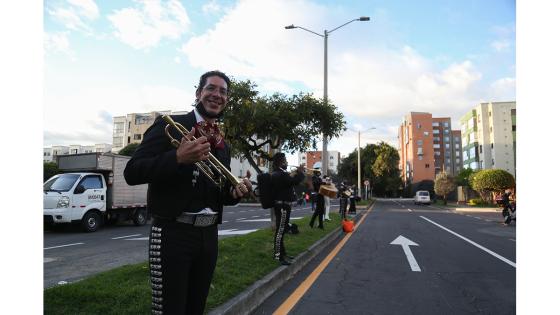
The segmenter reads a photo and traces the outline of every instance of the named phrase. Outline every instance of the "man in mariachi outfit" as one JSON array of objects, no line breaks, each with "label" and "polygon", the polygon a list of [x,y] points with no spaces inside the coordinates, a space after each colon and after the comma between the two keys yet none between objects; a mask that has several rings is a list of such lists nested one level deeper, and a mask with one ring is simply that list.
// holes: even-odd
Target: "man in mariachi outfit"
[{"label": "man in mariachi outfit", "polygon": [[166,122],[159,116],[145,133],[143,139],[125,168],[124,175],[128,184],[135,185],[148,183],[148,206],[154,218],[149,239],[149,258],[152,293],[152,314],[203,314],[205,305],[217,259],[218,243],[218,225],[222,220],[223,205],[232,205],[237,203],[241,197],[249,194],[251,190],[251,182],[246,178],[235,188],[229,181],[217,186],[201,172],[194,163],[207,160],[210,153],[229,169],[230,161],[230,148],[225,142],[215,122],[221,115],[229,96],[230,80],[224,73],[217,71],[209,71],[201,76],[196,92],[196,106],[194,110],[185,115],[172,115],[172,119],[190,131],[188,137],[195,135],[198,139],[190,141],[181,136],[178,131],[172,129],[171,134],[181,141],[176,149],[165,134]]},{"label": "man in mariachi outfit", "polygon": [[323,217],[325,209],[325,195],[319,194],[320,186],[326,184],[322,179],[320,172],[315,172],[312,178],[312,185],[314,190],[316,194],[316,206],[313,214],[309,223],[309,227],[313,228],[315,220],[318,216],[318,228],[324,229],[323,222]]},{"label": "man in mariachi outfit", "polygon": [[291,202],[296,201],[294,186],[298,185],[305,177],[303,170],[303,166],[300,166],[294,176],[286,172],[287,166],[287,161],[284,153],[279,152],[273,156],[273,160],[271,178],[272,191],[274,192],[274,210],[276,229],[274,236],[274,259],[278,260],[283,265],[291,265],[290,257],[287,256],[284,244],[284,235],[288,227],[291,211]]}]

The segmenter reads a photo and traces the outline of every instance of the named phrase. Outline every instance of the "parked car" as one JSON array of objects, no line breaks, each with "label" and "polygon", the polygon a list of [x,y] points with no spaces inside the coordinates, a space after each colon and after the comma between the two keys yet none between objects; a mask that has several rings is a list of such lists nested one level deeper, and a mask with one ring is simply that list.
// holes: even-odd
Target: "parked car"
[{"label": "parked car", "polygon": [[414,197],[414,204],[427,204],[429,205],[431,203],[429,191],[422,190],[418,190],[420,191],[417,191]]}]

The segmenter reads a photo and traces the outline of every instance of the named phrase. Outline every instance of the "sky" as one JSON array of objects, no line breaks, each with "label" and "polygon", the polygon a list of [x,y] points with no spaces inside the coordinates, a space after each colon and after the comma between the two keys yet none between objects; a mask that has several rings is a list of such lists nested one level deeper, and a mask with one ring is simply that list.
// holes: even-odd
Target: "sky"
[{"label": "sky", "polygon": [[293,24],[320,34],[361,16],[369,16],[371,21],[355,21],[328,34],[328,96],[345,116],[348,129],[342,136],[329,142],[329,150],[340,151],[344,157],[358,146],[358,130],[374,129],[361,134],[361,145],[382,141],[396,145],[399,125],[406,114],[412,111],[430,112],[436,117],[452,117],[452,129],[460,129],[459,118],[481,101],[516,101],[516,2],[504,0],[484,1],[364,1],[252,0],[230,1],[140,1],[46,0],[43,7],[44,39],[44,146],[79,144],[112,143],[112,117],[129,113],[168,110],[190,110],[194,99],[195,87],[201,74],[209,70],[219,69],[237,80],[251,79],[262,96],[278,92],[289,95],[306,91],[322,98],[324,74],[324,38],[299,28],[288,30],[283,27]]}]

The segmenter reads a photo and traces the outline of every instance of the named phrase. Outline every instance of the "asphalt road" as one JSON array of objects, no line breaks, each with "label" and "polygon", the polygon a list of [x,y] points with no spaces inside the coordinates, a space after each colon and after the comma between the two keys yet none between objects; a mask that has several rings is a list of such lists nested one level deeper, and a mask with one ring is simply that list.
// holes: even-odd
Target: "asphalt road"
[{"label": "asphalt road", "polygon": [[[372,211],[367,214],[361,224],[321,273],[317,271],[318,265],[334,247],[326,250],[266,301],[252,314],[272,314],[287,300],[295,303],[288,314],[515,314],[516,284],[516,226],[501,226],[502,218],[499,212],[459,212],[440,209],[432,206],[416,206],[410,200],[394,199],[378,199]],[[300,295],[292,293],[314,272],[318,275],[307,291]],[[418,245],[404,246],[397,243],[404,238]]]},{"label": "asphalt road", "polygon": [[[93,233],[83,233],[78,226],[66,226],[44,232],[44,287],[48,288],[58,284],[74,282],[96,273],[112,269],[124,265],[147,261],[148,239],[150,224],[138,227],[129,222],[119,224],[115,226],[105,226]],[[249,233],[258,229],[270,227],[270,211],[254,206],[240,206],[224,207],[223,223],[219,228],[220,238]],[[305,207],[293,207],[291,218],[295,219],[311,214],[311,209],[309,204]],[[338,203],[334,201],[330,211],[338,211]]]}]

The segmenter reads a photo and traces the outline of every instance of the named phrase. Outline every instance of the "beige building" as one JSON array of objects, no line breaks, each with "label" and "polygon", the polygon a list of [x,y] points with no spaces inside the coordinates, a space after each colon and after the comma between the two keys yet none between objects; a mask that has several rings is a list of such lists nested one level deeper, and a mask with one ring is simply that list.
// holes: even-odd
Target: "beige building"
[{"label": "beige building", "polygon": [[129,144],[134,143],[140,143],[144,133],[153,123],[156,117],[160,115],[172,115],[186,114],[186,111],[173,112],[168,110],[169,111],[155,111],[148,113],[132,113],[125,116],[119,116],[113,117],[113,144],[112,153],[118,153],[123,148]]},{"label": "beige building", "polygon": [[85,145],[75,145],[63,146],[59,145],[50,147],[51,148],[45,147],[44,149],[43,162],[56,162],[56,156],[61,155],[66,155],[87,153],[96,152],[111,152],[112,146],[111,144],[103,143],[92,145],[83,146]]},{"label": "beige building", "polygon": [[470,168],[475,170],[482,169],[503,169],[515,176],[516,172],[516,102],[513,101],[509,102],[495,102],[481,103],[462,117],[461,122],[463,153],[464,168]]}]

